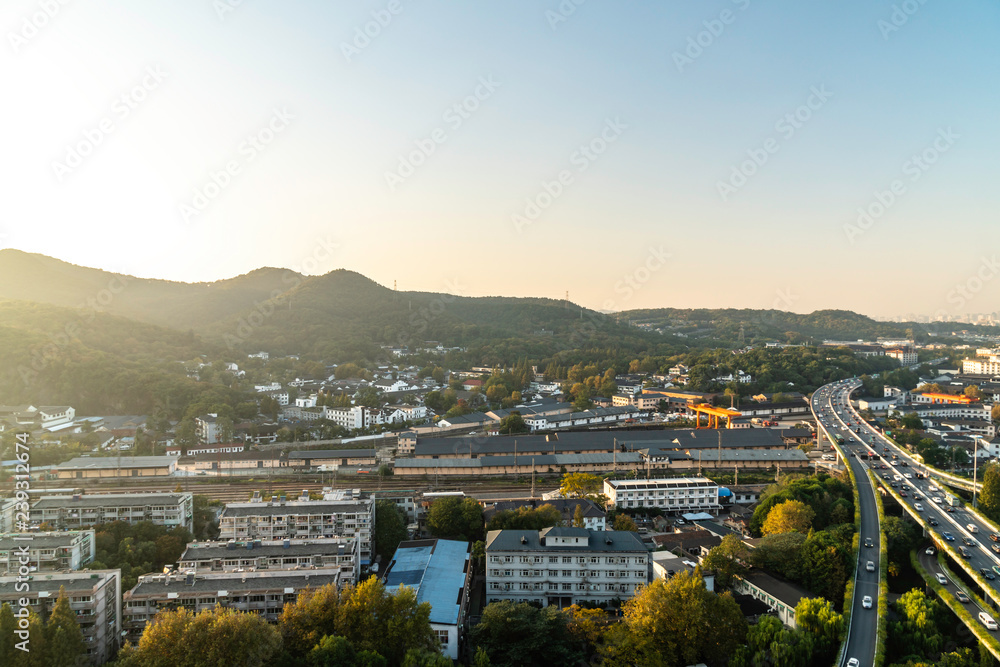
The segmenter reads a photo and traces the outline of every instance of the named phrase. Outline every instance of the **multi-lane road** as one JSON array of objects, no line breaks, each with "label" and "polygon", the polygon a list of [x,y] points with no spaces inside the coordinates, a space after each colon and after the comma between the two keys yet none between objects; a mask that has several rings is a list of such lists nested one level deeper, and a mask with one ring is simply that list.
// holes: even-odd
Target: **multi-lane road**
[{"label": "multi-lane road", "polygon": [[[869,481],[864,469],[869,469],[898,492],[913,514],[920,516],[936,543],[948,542],[960,552],[971,567],[979,572],[989,585],[985,596],[1000,599],[1000,535],[995,534],[990,526],[967,508],[948,504],[950,496],[933,479],[934,471],[927,469],[860,417],[850,403],[850,394],[862,385],[859,380],[849,380],[819,388],[813,398],[814,408],[820,426],[830,434],[844,438],[843,448],[848,454],[848,460],[860,485]],[[862,509],[862,539],[866,537],[866,517]],[[975,616],[979,612],[971,602],[966,604]],[[821,396],[821,405],[816,399],[816,394]]]},{"label": "multi-lane road", "polygon": [[[874,664],[877,644],[877,620],[879,599],[881,532],[874,489],[863,464],[857,457],[850,457],[848,461],[857,482],[860,511],[860,542],[849,632],[841,665],[856,664],[865,666]],[[844,424],[836,417],[850,391],[849,381],[824,386],[815,391],[812,397],[812,410],[818,424],[817,435],[822,430],[832,437],[845,432],[839,427]],[[870,561],[873,569],[867,568]]]}]

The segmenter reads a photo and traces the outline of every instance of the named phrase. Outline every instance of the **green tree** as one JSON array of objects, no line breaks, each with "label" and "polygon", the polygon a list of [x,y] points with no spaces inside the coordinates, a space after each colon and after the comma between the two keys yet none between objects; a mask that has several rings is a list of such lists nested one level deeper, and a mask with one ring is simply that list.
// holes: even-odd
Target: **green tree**
[{"label": "green tree", "polygon": [[585,528],[585,518],[583,508],[583,504],[577,504],[574,512],[573,523],[573,527],[580,528]]},{"label": "green tree", "polygon": [[193,419],[184,419],[175,427],[175,441],[181,448],[182,454],[186,456],[188,448],[192,448],[198,444],[197,429]]},{"label": "green tree", "polygon": [[444,497],[434,501],[429,509],[426,520],[429,531],[436,537],[448,539],[457,539],[465,541],[474,541],[484,538],[484,520],[482,508],[474,498],[450,497]]},{"label": "green tree", "polygon": [[638,532],[638,527],[633,519],[626,514],[620,513],[615,515],[612,525],[614,531]]},{"label": "green tree", "polygon": [[970,385],[964,389],[964,395],[975,400],[983,400],[984,395],[980,387],[975,385]]},{"label": "green tree", "polygon": [[991,409],[991,420],[994,422],[1000,422],[1000,403],[996,403]]},{"label": "green tree", "polygon": [[755,566],[778,574],[792,580],[798,581],[800,576],[801,550],[808,536],[801,533],[794,532],[769,535],[761,538],[750,557],[751,563]]},{"label": "green tree", "polygon": [[914,413],[907,413],[902,417],[901,423],[904,428],[915,430],[921,430],[924,428],[922,420]]},{"label": "green tree", "polygon": [[585,473],[571,473],[563,475],[560,492],[565,498],[578,498],[594,500],[596,502],[600,499],[607,500],[602,492],[603,488],[603,478],[596,475]]},{"label": "green tree", "polygon": [[746,565],[749,560],[749,551],[744,543],[738,536],[731,534],[725,536],[719,545],[712,548],[703,561],[702,565],[707,570],[716,572],[716,580],[721,587],[726,588],[731,585],[733,577],[743,575],[747,569]]},{"label": "green tree", "polygon": [[345,637],[326,635],[307,653],[307,664],[311,667],[354,667],[357,661],[355,649]]},{"label": "green tree", "polygon": [[375,509],[374,544],[376,553],[381,556],[384,568],[390,562],[399,543],[407,539],[407,530],[404,518],[402,513],[395,503],[389,500],[378,500]]},{"label": "green tree", "polygon": [[238,664],[256,667],[271,664],[281,647],[281,636],[277,628],[258,615],[219,607],[194,614],[184,608],[174,611],[161,611],[157,616],[156,623],[147,626],[136,646],[127,646],[121,653],[119,663],[125,667],[220,667]]},{"label": "green tree", "polygon": [[993,463],[989,463],[982,472],[982,488],[978,497],[978,507],[984,514],[995,522],[1000,520],[1000,465]]},{"label": "green tree", "polygon": [[799,500],[788,500],[772,508],[764,522],[762,529],[764,535],[792,532],[808,533],[812,525],[812,521],[815,516],[814,510]]},{"label": "green tree", "polygon": [[812,635],[814,641],[811,659],[815,664],[822,663],[828,664],[832,662],[839,647],[845,627],[843,616],[835,611],[831,602],[821,598],[802,598],[796,606],[796,621],[797,629]]},{"label": "green tree", "polygon": [[577,641],[570,632],[566,614],[551,606],[540,609],[526,603],[517,604],[508,600],[486,605],[479,623],[471,629],[471,644],[486,653],[491,664],[497,667],[550,667],[554,665],[575,665],[584,657]]},{"label": "green tree", "polygon": [[608,633],[606,644],[600,649],[607,665],[615,667],[634,664],[651,665],[689,665],[701,661],[724,665],[746,638],[747,622],[730,594],[717,595],[706,590],[700,567],[693,571],[682,571],[667,581],[659,580],[641,588],[623,607],[623,621]]},{"label": "green tree", "polygon": [[914,588],[902,595],[893,605],[893,609],[899,616],[899,620],[890,621],[887,635],[890,647],[896,655],[907,655],[936,656],[944,645],[944,637],[941,626],[942,609],[937,601],[926,596],[923,590]]},{"label": "green tree", "polygon": [[473,659],[472,667],[492,667],[492,664],[488,655],[483,647],[477,647]]},{"label": "green tree", "polygon": [[377,653],[394,665],[400,664],[409,649],[438,650],[440,645],[430,625],[430,604],[418,603],[413,589],[405,586],[390,594],[378,578],[372,577],[358,584],[338,591],[335,584],[329,584],[313,591],[307,590],[301,593],[295,603],[285,605],[278,626],[284,639],[284,653],[281,664],[293,665],[301,663],[306,653],[327,635],[344,637],[360,655],[365,651]]},{"label": "green tree", "polygon": [[523,419],[519,411],[512,411],[509,415],[501,419],[498,429],[499,434],[510,434],[525,433],[531,430]]},{"label": "green tree", "polygon": [[75,613],[71,608],[65,589],[61,585],[56,603],[48,620],[46,628],[46,637],[49,648],[48,660],[51,667],[70,667],[77,664],[78,660],[86,654],[86,644]]},{"label": "green tree", "polygon": [[850,555],[850,546],[839,541],[828,531],[819,531],[810,535],[803,544],[800,554],[801,583],[810,591],[831,600],[842,599],[848,571],[846,563]]},{"label": "green tree", "polygon": [[402,662],[402,667],[452,667],[453,663],[451,659],[439,652],[432,651],[425,649],[410,649],[405,655]]},{"label": "green tree", "polygon": [[223,443],[231,443],[233,440],[235,431],[233,421],[231,418],[224,416],[220,416],[216,421],[216,426],[218,442]]},{"label": "green tree", "polygon": [[0,608],[0,665],[13,665],[15,660],[17,650],[15,647],[16,639],[17,621],[14,616],[13,611],[9,603],[4,602]]},{"label": "green tree", "polygon": [[529,530],[540,530],[544,528],[559,525],[562,521],[562,516],[559,510],[550,504],[545,504],[537,508],[532,508],[524,506],[520,507],[515,510],[501,510],[493,515],[487,525],[487,531],[508,529]]}]

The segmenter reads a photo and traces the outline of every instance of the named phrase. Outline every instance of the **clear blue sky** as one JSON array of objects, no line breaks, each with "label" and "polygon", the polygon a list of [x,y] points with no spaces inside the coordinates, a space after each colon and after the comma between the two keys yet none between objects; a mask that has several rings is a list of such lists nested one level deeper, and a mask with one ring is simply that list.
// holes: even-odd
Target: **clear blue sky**
[{"label": "clear blue sky", "polygon": [[[847,308],[873,315],[996,310],[1000,281],[988,279],[960,308],[948,294],[971,278],[996,247],[1000,28],[1000,4],[983,0],[909,0],[910,15],[893,14],[893,2],[633,1],[586,0],[564,17],[556,0],[450,3],[422,0],[355,2],[232,0],[178,2],[75,0],[42,18],[39,0],[9,0],[0,7],[0,86],[5,91],[0,244],[140,276],[192,281],[215,280],[271,265],[320,274],[343,266],[400,289],[572,298],[583,305],[612,310],[651,307]],[[856,227],[859,207],[878,209],[877,191],[890,191],[895,180],[900,194],[866,229]],[[435,150],[400,178],[399,158],[416,150],[416,141]],[[376,12],[386,24],[369,43],[351,43]],[[754,154],[768,158],[744,182],[729,178]],[[193,191],[207,188],[214,197],[200,211]],[[235,174],[215,177],[226,186],[215,191],[211,177],[231,163]],[[66,153],[81,142],[83,155],[74,167]],[[926,150],[935,164],[906,164]],[[798,111],[797,127],[779,120]],[[448,111],[467,98],[468,111]],[[258,148],[244,141],[261,132]],[[601,154],[579,152],[590,142]]]}]

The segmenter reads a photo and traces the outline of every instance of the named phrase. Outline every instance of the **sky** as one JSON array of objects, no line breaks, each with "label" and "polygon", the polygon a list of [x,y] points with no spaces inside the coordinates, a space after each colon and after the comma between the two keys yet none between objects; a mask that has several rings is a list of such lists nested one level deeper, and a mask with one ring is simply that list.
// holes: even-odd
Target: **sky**
[{"label": "sky", "polygon": [[271,265],[319,275],[343,267],[402,290],[562,298],[605,311],[670,307],[778,308],[798,312],[837,307],[880,317],[916,313],[950,317],[998,310],[1000,265],[996,263],[1000,86],[1000,2],[981,0],[830,1],[684,0],[613,2],[606,0],[510,0],[489,3],[392,0],[341,2],[279,0],[6,0],[0,7],[0,87],[7,101],[0,108],[0,245],[141,277],[210,282]]}]

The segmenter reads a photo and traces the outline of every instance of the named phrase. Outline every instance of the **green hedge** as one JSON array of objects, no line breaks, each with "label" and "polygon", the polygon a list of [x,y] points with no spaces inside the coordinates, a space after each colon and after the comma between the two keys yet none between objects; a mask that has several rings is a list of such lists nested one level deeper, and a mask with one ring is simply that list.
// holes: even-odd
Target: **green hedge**
[{"label": "green hedge", "polygon": [[[913,550],[910,554],[911,565],[924,579],[929,588],[936,593],[949,609],[959,617],[980,642],[984,644],[996,658],[1000,659],[1000,642],[990,634],[963,604],[959,602],[947,588],[938,583],[936,579],[920,565],[917,551]],[[977,597],[973,596],[985,609],[990,607]],[[940,550],[938,554],[939,562],[947,572],[947,567],[943,564]]]}]

